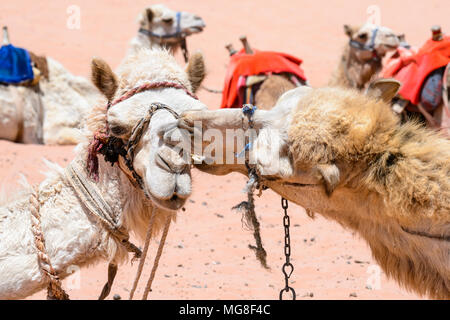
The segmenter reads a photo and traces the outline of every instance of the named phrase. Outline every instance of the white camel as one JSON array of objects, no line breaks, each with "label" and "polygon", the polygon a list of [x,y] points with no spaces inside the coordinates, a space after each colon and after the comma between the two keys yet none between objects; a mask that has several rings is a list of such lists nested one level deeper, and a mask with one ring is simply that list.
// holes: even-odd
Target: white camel
[{"label": "white camel", "polygon": [[[89,189],[95,189],[104,202],[103,208],[109,208],[108,214],[120,225],[125,234],[132,232],[143,238],[153,209],[157,209],[152,236],[157,234],[167,219],[175,219],[177,210],[182,206],[191,192],[191,180],[189,166],[185,160],[175,155],[172,148],[161,143],[160,133],[168,123],[173,123],[173,115],[193,108],[201,110],[205,106],[189,94],[198,88],[202,79],[196,67],[204,71],[202,55],[198,54],[192,56],[185,72],[166,50],[143,50],[128,58],[115,75],[103,60],[93,59],[92,70],[93,81],[109,102],[126,96],[107,110],[106,99],[93,108],[85,126],[87,140],[77,146],[77,153],[73,161],[64,169],[54,165],[47,178],[38,186],[37,191],[30,191],[3,205],[0,210],[0,299],[17,299],[26,297],[44,288],[48,279],[44,275],[38,263],[38,251],[35,245],[31,214],[34,207],[30,204],[29,195],[32,194],[38,198],[42,233],[45,239],[46,252],[54,269],[61,279],[70,274],[70,267],[74,265],[81,267],[105,259],[114,264],[124,262],[128,256],[127,251],[119,242],[89,210],[89,204],[72,181],[76,171],[76,179],[81,179]],[[126,143],[130,138],[129,128],[133,128],[149,115],[151,103],[165,103],[172,111],[160,110],[153,112],[147,126],[141,126],[142,134],[136,143],[131,162],[134,169],[134,175],[123,166],[123,159],[113,166],[100,154],[96,157],[92,147],[97,141],[98,135],[107,127],[113,132],[120,133],[123,140],[110,137],[111,141]],[[90,166],[91,161],[98,160],[98,166]],[[98,182],[91,178],[97,172]],[[137,86],[142,91],[133,91]],[[124,109],[134,111],[124,113]],[[170,155],[171,161],[165,160]]]}]

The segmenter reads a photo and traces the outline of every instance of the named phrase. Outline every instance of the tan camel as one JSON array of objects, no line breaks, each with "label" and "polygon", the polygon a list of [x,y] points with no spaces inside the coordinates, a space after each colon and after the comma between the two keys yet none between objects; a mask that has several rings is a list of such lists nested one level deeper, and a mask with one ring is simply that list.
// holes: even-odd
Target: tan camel
[{"label": "tan camel", "polygon": [[399,39],[388,27],[374,25],[369,23],[366,23],[360,27],[344,25],[345,34],[349,37],[349,41],[345,46],[337,67],[333,73],[328,85],[331,86],[339,86],[349,88],[364,89],[376,76],[382,70],[382,59],[388,51],[393,50],[399,45]]},{"label": "tan camel", "polygon": [[[191,192],[191,179],[188,163],[178,156],[177,167],[168,167],[165,159],[171,154],[172,165],[174,160],[173,149],[162,144],[158,132],[173,121],[173,113],[163,110],[154,112],[147,127],[142,127],[142,135],[135,145],[134,157],[130,160],[137,176],[129,177],[130,172],[117,165],[112,166],[100,154],[98,160],[98,181],[91,179],[86,168],[92,155],[92,145],[107,125],[113,132],[121,132],[125,143],[130,139],[129,127],[134,127],[149,114],[151,102],[165,103],[176,113],[195,108],[204,108],[203,104],[187,93],[197,89],[202,79],[200,74],[204,69],[202,56],[198,54],[192,56],[185,72],[166,50],[143,50],[134,56],[129,56],[116,75],[104,61],[95,58],[92,65],[93,81],[109,101],[121,97],[135,87],[150,85],[147,89],[121,100],[107,111],[105,99],[93,108],[84,130],[89,140],[77,146],[77,154],[69,166],[64,169],[54,165],[47,179],[42,182],[34,193],[39,199],[41,227],[45,240],[46,250],[54,269],[60,278],[68,276],[74,265],[80,267],[95,263],[102,259],[107,259],[114,264],[124,262],[128,256],[126,248],[122,246],[118,238],[112,235],[90,210],[91,202],[85,201],[79,186],[73,183],[74,173],[91,190],[97,190],[95,200],[105,202],[102,206],[126,236],[132,231],[143,239],[153,210],[155,214],[152,236],[156,235],[168,219],[175,220],[176,212],[184,203]],[[44,288],[47,284],[47,280],[39,266],[37,251],[32,230],[32,205],[29,200],[29,191],[14,200],[0,206],[0,299],[17,299],[26,297]]]},{"label": "tan camel", "polygon": [[[211,141],[211,129],[215,129],[215,139],[223,143],[217,148],[211,147],[204,139],[202,161],[196,164],[197,168],[208,173],[219,175],[235,172],[248,173],[242,158],[233,157],[241,149],[235,145],[227,145],[227,129],[241,130],[253,125],[256,135],[248,156],[251,166],[256,167],[261,185],[267,186],[285,198],[309,210],[323,215],[358,233],[369,245],[376,260],[389,277],[396,279],[401,285],[420,294],[439,299],[450,299],[450,142],[433,132],[412,123],[400,124],[397,118],[390,110],[390,100],[395,96],[400,84],[391,80],[380,80],[371,85],[366,94],[343,88],[319,88],[300,87],[285,93],[271,111],[256,110],[250,122],[240,109],[224,109],[212,111],[192,111],[185,113],[178,126],[194,133],[194,141],[206,133]],[[235,134],[243,140],[243,134]]]},{"label": "tan camel", "polygon": [[[287,74],[269,74],[255,75],[253,77],[254,85],[259,85],[254,98],[254,104],[258,106],[259,109],[264,110],[270,110],[274,106],[281,95],[288,90],[294,89],[297,85],[292,82]],[[246,36],[241,36],[240,39],[246,54],[253,54],[253,50]],[[231,56],[237,53],[232,44],[229,44],[225,46]],[[307,85],[307,82],[299,79],[298,85]]]}]

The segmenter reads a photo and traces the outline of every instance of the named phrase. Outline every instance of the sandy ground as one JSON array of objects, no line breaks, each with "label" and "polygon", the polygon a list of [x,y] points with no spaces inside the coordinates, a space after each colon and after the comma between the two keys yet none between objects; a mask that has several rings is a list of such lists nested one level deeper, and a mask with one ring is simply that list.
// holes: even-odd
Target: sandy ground
[{"label": "sandy ground", "polygon": [[[239,49],[238,36],[246,34],[252,46],[261,49],[284,51],[304,59],[303,67],[312,86],[325,85],[339,58],[339,54],[346,40],[342,30],[343,23],[358,24],[367,20],[366,8],[373,4],[378,5],[382,24],[407,35],[407,40],[414,45],[420,45],[428,38],[431,25],[439,23],[445,31],[450,32],[450,21],[448,17],[450,2],[433,0],[420,2],[400,1],[307,1],[289,0],[269,1],[170,0],[164,2],[171,8],[193,12],[203,17],[207,25],[204,32],[189,39],[188,44],[190,51],[201,50],[204,54],[209,68],[205,85],[211,88],[221,89],[228,58],[224,45],[231,42]],[[171,228],[150,299],[276,299],[282,286],[283,234],[280,197],[268,190],[257,201],[257,210],[262,226],[262,235],[271,269],[266,270],[259,266],[248,246],[253,241],[251,233],[242,226],[240,214],[230,208],[246,197],[241,192],[246,178],[237,174],[214,178],[194,170],[194,192],[184,211],[179,213],[177,223]],[[115,68],[123,57],[129,41],[136,31],[136,16],[143,7],[156,2],[115,0],[78,1],[74,0],[35,1],[18,0],[0,2],[0,24],[9,26],[11,39],[14,44],[55,58],[75,74],[88,76],[91,56],[101,56]],[[292,276],[292,284],[301,299],[419,299],[417,295],[405,291],[381,272],[379,282],[376,281],[377,266],[371,257],[369,248],[358,236],[334,223],[318,216],[314,221],[307,217],[303,209],[292,204],[290,208],[294,272]],[[37,183],[44,178],[42,172],[46,170],[42,157],[64,166],[73,158],[73,147],[21,145],[0,140],[0,177],[3,190],[11,194],[19,188],[18,180],[21,173],[32,183]],[[96,299],[106,279],[106,262],[80,271],[63,282],[72,299]],[[137,263],[120,267],[112,293],[127,299]],[[81,10],[81,29],[72,30],[66,27],[69,5],[77,5]],[[202,90],[198,96],[213,109],[219,105],[220,96]],[[149,260],[143,278],[147,279],[151,265]],[[30,297],[36,299],[45,298],[45,292]],[[156,242],[150,256],[154,256]],[[183,61],[179,53],[177,59]]]}]

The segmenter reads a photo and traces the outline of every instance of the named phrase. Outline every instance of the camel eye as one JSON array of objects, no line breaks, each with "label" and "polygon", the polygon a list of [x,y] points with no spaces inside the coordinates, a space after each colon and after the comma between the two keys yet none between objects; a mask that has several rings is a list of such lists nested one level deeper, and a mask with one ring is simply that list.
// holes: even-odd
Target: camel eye
[{"label": "camel eye", "polygon": [[366,41],[368,36],[367,33],[361,33],[363,34],[359,34],[358,37],[359,40]]},{"label": "camel eye", "polygon": [[117,125],[110,125],[109,128],[111,133],[115,136],[121,136],[126,134],[128,130],[125,128],[121,126]]},{"label": "camel eye", "polygon": [[161,20],[163,21],[163,22],[167,24],[172,24],[173,22],[173,18],[166,18]]}]

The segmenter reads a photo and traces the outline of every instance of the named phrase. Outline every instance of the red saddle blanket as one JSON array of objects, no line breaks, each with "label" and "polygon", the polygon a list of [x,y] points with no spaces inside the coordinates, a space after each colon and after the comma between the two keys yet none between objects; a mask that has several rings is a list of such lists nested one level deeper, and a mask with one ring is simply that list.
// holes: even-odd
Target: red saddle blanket
[{"label": "red saddle blanket", "polygon": [[238,108],[242,107],[237,102],[238,93],[237,93],[239,77],[242,76],[277,73],[289,73],[294,75],[305,82],[306,80],[303,69],[300,66],[302,60],[288,54],[275,52],[254,50],[254,54],[246,54],[243,48],[241,51],[231,56],[230,63],[227,70],[222,96],[221,108]]},{"label": "red saddle blanket", "polygon": [[427,76],[433,71],[450,63],[450,36],[444,36],[443,40],[439,41],[434,41],[430,38],[416,53],[403,48],[398,50],[398,55],[394,55],[394,58],[387,62],[386,66],[382,72],[381,76],[385,78],[394,78],[402,83],[399,94],[402,98],[408,100],[414,104],[418,104],[420,96],[420,91]]}]

